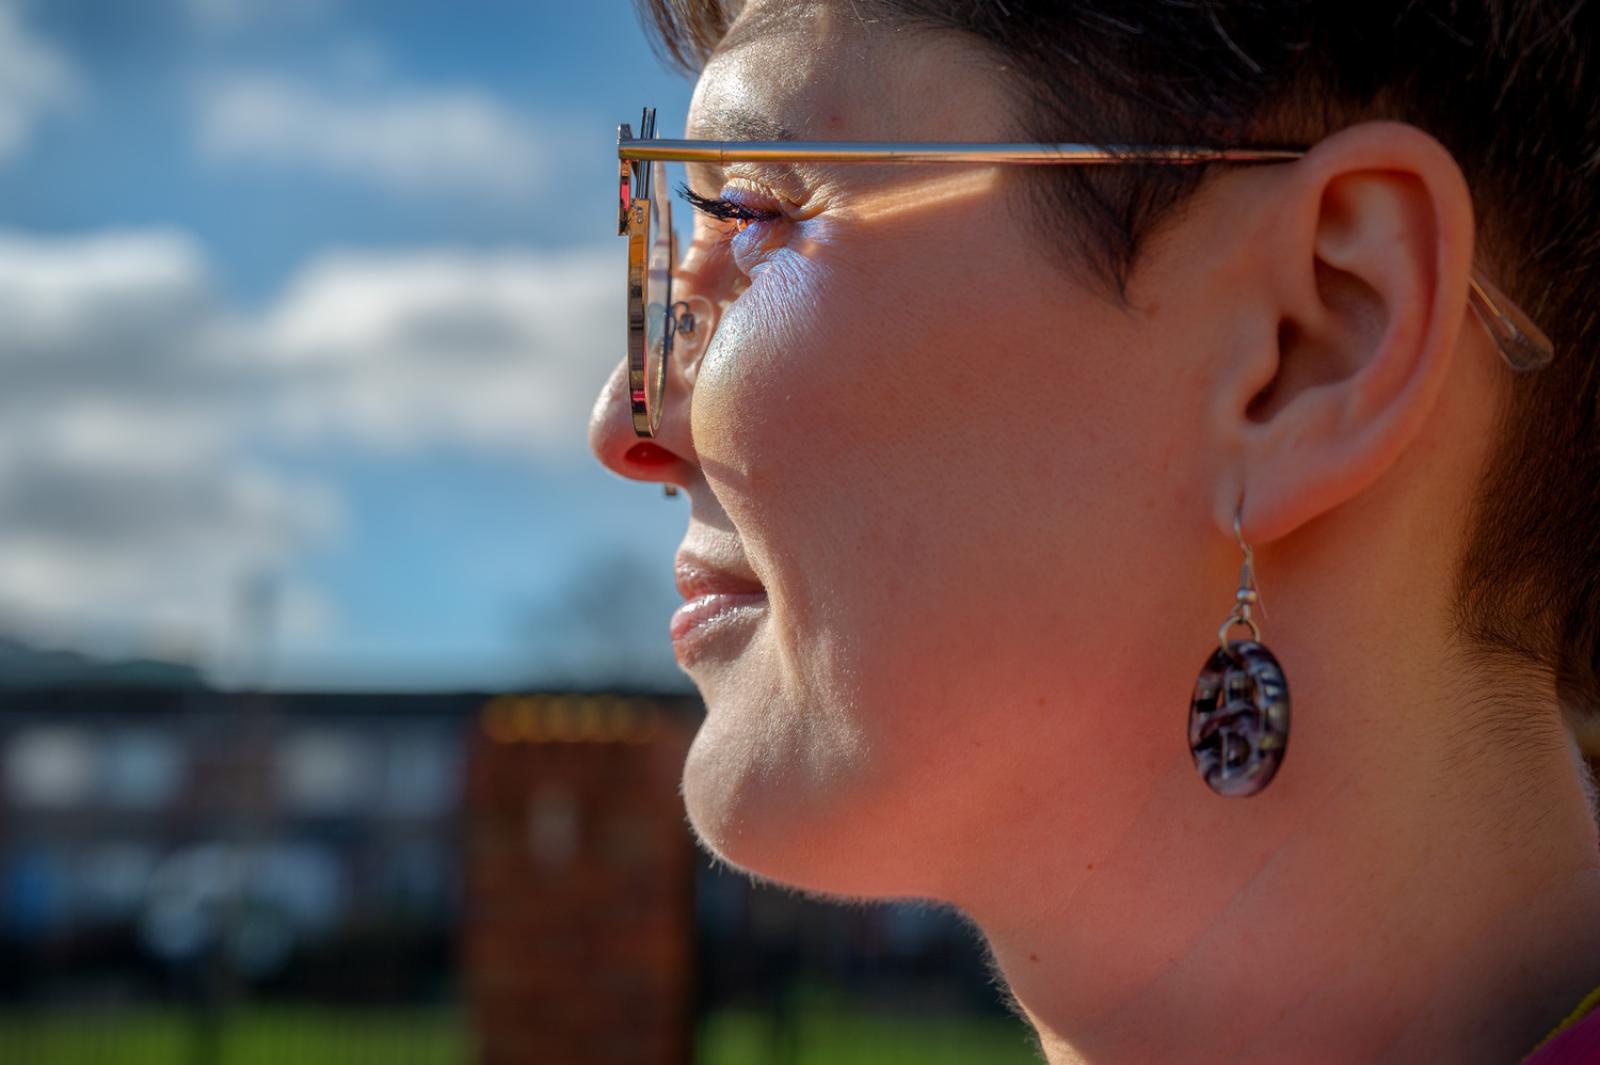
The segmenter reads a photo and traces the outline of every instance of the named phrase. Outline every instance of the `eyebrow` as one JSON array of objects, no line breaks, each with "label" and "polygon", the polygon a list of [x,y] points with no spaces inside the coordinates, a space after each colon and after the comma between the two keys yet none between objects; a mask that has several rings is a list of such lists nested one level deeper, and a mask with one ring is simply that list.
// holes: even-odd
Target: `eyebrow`
[{"label": "eyebrow", "polygon": [[737,105],[712,108],[708,115],[703,114],[696,127],[697,138],[716,141],[752,141],[771,142],[797,140],[793,131],[763,114]]}]

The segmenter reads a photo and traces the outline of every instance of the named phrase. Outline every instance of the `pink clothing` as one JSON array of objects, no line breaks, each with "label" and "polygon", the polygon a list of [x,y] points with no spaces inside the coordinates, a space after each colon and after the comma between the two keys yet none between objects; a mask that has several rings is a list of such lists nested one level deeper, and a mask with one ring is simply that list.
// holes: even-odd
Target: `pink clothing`
[{"label": "pink clothing", "polygon": [[1520,1065],[1600,1065],[1600,1008],[1594,1008],[1596,1003],[1586,1001],[1591,1007],[1586,1015],[1562,1030],[1523,1061]]}]

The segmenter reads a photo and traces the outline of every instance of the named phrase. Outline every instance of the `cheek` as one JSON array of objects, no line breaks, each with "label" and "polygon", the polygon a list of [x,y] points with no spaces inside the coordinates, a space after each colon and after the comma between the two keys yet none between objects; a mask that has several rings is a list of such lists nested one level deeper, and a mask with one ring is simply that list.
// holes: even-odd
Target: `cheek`
[{"label": "cheek", "polygon": [[[860,527],[895,523],[894,510],[915,505],[916,493],[903,468],[910,458],[901,445],[913,430],[894,428],[907,403],[917,407],[927,397],[909,392],[923,384],[919,355],[926,350],[914,309],[890,281],[896,273],[873,271],[863,256],[812,241],[805,255],[788,247],[772,255],[722,321],[696,379],[691,421],[697,456],[711,486],[757,562],[766,561],[770,590],[792,610],[828,596],[845,560],[832,558],[834,548],[857,541]],[[875,493],[870,512],[860,509],[863,492]],[[908,490],[880,491],[892,483]]]},{"label": "cheek", "polygon": [[[725,317],[697,378],[692,416],[698,460],[772,594],[775,646],[786,666],[787,697],[806,713],[846,715],[865,731],[877,781],[929,779],[929,766],[949,763],[950,779],[976,779],[968,754],[982,745],[1028,751],[1042,695],[1059,688],[1063,671],[1109,677],[1127,655],[1127,634],[1145,628],[1146,594],[1160,582],[1161,532],[1172,524],[1149,505],[1179,506],[1161,456],[1180,427],[1152,369],[1160,357],[1134,343],[1116,310],[1092,296],[1063,297],[1064,283],[1005,246],[951,265],[941,246],[985,247],[971,235],[946,235],[937,241],[896,240],[879,252],[834,245],[826,255],[777,254]],[[944,265],[907,271],[906,262]]]},{"label": "cheek", "polygon": [[771,256],[756,278],[726,311],[699,366],[695,381],[691,425],[698,457],[725,466],[729,472],[748,476],[756,460],[749,452],[760,440],[760,427],[787,414],[789,392],[806,374],[807,355],[826,333],[817,313],[825,304],[825,272],[810,260],[782,249]]},{"label": "cheek", "polygon": [[770,546],[813,562],[802,576],[815,592],[860,599],[868,591],[848,584],[869,561],[875,567],[873,591],[885,594],[939,565],[965,571],[993,564],[997,549],[1036,546],[1057,517],[1052,535],[1092,524],[1106,493],[1127,490],[1140,448],[1154,441],[1133,420],[1153,413],[1130,411],[1122,397],[1139,394],[1135,367],[1118,340],[1097,336],[1104,307],[1063,307],[1059,279],[1042,277],[1005,246],[954,264],[940,249],[984,246],[968,234],[931,234],[923,239],[814,243],[812,255],[786,249],[776,254],[724,318],[698,373],[692,415],[695,447],[709,482],[754,554]]},{"label": "cheek", "polygon": [[937,594],[947,603],[1048,580],[1067,561],[1116,538],[1116,501],[1151,481],[1139,474],[1158,438],[1140,428],[1159,408],[1135,409],[1125,397],[1150,398],[1150,376],[1116,333],[1115,313],[1090,296],[1066,305],[1059,277],[1030,270],[1028,258],[992,238],[989,252],[953,263],[939,249],[987,246],[982,237],[963,232],[870,241],[815,240],[806,255],[791,248],[778,251],[725,317],[698,373],[692,416],[696,451],[711,486],[797,623],[825,604],[835,611],[884,615]]}]

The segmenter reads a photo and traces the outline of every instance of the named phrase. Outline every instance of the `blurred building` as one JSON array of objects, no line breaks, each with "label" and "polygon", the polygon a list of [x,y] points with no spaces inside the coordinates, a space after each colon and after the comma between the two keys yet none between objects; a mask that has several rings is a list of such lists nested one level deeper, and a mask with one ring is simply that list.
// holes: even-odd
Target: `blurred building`
[{"label": "blurred building", "polygon": [[[953,913],[915,905],[833,906],[753,882],[695,851],[677,790],[682,761],[702,710],[694,698],[615,695],[403,695],[222,693],[203,687],[0,687],[0,1021],[17,1015],[94,1016],[105,1029],[94,1059],[114,1062],[122,1041],[105,1007],[129,1013],[157,1005],[186,1010],[200,1033],[266,1004],[310,1004],[325,1013],[380,1006],[433,1011],[454,1033],[433,1049],[390,1061],[682,1063],[695,1059],[697,1037],[718,1014],[761,1018],[777,1049],[765,1061],[795,1060],[801,991],[829,987],[854,1008],[901,1016],[999,1014],[979,937]],[[0,1061],[13,1050],[0,1023]]]},{"label": "blurred building", "polygon": [[[0,995],[46,997],[88,984],[134,997],[145,994],[156,970],[177,976],[202,965],[218,969],[230,983],[349,997],[394,997],[446,979],[460,901],[461,771],[464,735],[481,700],[472,696],[230,695],[202,689],[63,688],[0,691],[0,938],[14,961]],[[316,963],[319,957],[340,956],[337,975]],[[395,966],[397,950],[419,965]]]}]

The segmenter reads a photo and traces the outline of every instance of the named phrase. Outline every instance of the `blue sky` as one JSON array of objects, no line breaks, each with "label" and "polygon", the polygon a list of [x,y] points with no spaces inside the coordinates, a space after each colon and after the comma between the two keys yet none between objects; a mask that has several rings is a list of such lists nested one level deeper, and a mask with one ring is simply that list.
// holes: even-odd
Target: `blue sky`
[{"label": "blue sky", "polygon": [[[467,5],[416,0],[0,0],[0,98],[0,306],[14,326],[0,345],[10,400],[0,400],[0,625],[40,643],[104,652],[192,655],[224,679],[247,680],[239,589],[264,576],[275,589],[270,680],[285,687],[460,687],[597,679],[614,665],[679,684],[664,634],[671,603],[670,558],[685,521],[685,503],[608,476],[582,450],[582,420],[617,346],[623,248],[614,234],[614,127],[648,101],[660,109],[663,129],[681,129],[691,85],[654,59],[627,0],[565,5],[488,0]],[[623,570],[638,594],[573,621],[566,607]],[[596,649],[597,619],[616,639]]]},{"label": "blue sky", "polygon": [[[269,297],[299,263],[319,248],[351,244],[372,248],[435,244],[554,246],[600,242],[611,197],[607,152],[617,121],[633,121],[646,100],[659,108],[664,128],[680,129],[691,85],[655,61],[628,0],[593,0],[569,5],[520,0],[477,0],[467,7],[438,0],[151,0],[38,0],[18,5],[26,22],[77,64],[89,84],[80,107],[40,123],[28,150],[0,173],[0,217],[5,223],[50,232],[125,225],[182,224],[205,239],[233,296],[255,302]],[[525,189],[486,204],[468,195],[373,195],[371,183],[282,165],[206,165],[195,148],[195,101],[212,85],[242,75],[292,79],[337,94],[377,97],[460,90],[481,93],[526,125],[539,147],[538,178]],[[239,12],[207,18],[195,13],[208,9]]]}]

